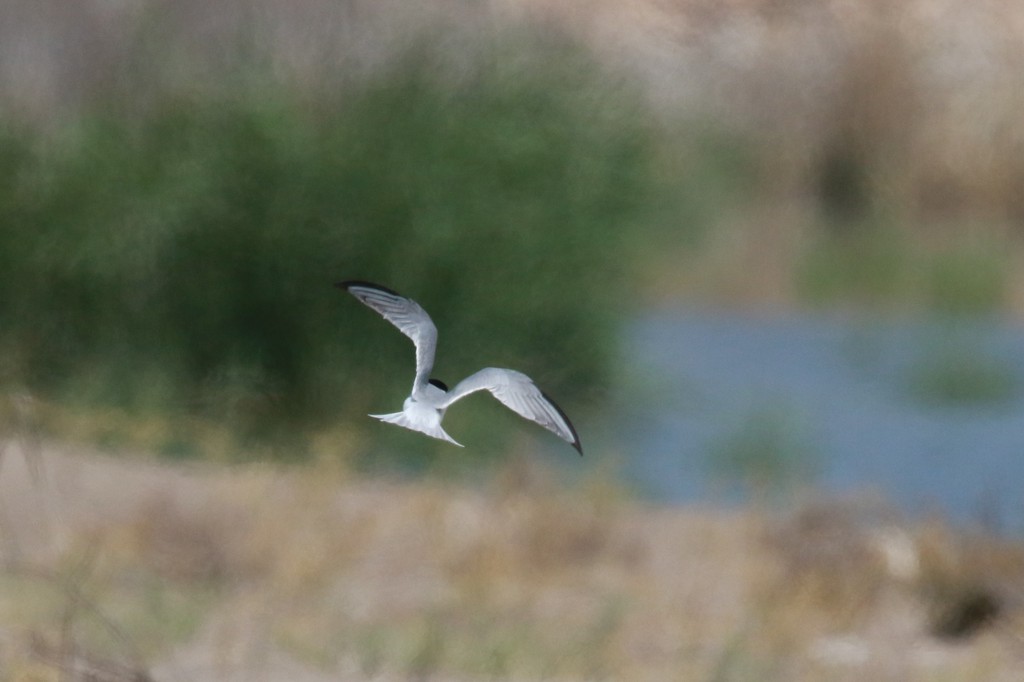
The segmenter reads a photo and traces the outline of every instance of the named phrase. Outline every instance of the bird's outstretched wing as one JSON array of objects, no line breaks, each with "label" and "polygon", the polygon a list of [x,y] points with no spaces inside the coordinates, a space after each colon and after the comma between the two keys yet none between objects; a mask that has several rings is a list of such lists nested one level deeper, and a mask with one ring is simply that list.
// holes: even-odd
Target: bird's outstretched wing
[{"label": "bird's outstretched wing", "polygon": [[458,383],[446,396],[440,407],[444,409],[465,396],[480,390],[487,390],[498,400],[521,416],[544,427],[572,445],[582,456],[582,450],[578,434],[568,418],[558,405],[539,389],[528,376],[515,370],[498,368],[484,368]]},{"label": "bird's outstretched wing", "polygon": [[416,349],[416,376],[413,389],[414,393],[426,388],[434,362],[437,338],[437,330],[430,317],[420,305],[411,299],[404,297],[385,287],[365,281],[351,280],[335,283],[337,287],[344,289],[390,322],[413,341]]}]

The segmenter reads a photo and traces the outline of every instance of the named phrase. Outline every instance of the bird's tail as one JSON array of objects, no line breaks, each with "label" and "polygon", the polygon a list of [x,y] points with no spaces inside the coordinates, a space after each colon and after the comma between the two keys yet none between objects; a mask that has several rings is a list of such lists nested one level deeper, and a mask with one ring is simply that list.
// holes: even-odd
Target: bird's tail
[{"label": "bird's tail", "polygon": [[440,423],[434,426],[415,423],[403,412],[392,413],[380,415],[370,414],[369,416],[380,420],[384,422],[394,424],[453,444],[460,447],[465,447],[456,441],[440,427]]}]

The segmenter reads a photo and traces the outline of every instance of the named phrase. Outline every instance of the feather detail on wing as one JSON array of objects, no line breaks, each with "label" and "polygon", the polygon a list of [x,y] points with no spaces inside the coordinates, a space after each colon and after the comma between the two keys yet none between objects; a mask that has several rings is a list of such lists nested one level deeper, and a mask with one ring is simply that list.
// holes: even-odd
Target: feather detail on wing
[{"label": "feather detail on wing", "polygon": [[406,298],[387,288],[370,282],[352,280],[337,283],[336,286],[344,289],[370,308],[374,310],[412,340],[416,349],[416,377],[414,385],[414,392],[424,388],[428,382],[433,365],[437,339],[437,330],[430,317],[420,305],[411,299]]},{"label": "feather detail on wing", "polygon": [[582,450],[578,434],[568,418],[558,405],[539,389],[528,376],[515,370],[498,368],[485,368],[459,382],[447,395],[441,406],[442,410],[465,396],[480,390],[487,390],[499,401],[521,416],[542,426],[572,445],[582,456]]}]

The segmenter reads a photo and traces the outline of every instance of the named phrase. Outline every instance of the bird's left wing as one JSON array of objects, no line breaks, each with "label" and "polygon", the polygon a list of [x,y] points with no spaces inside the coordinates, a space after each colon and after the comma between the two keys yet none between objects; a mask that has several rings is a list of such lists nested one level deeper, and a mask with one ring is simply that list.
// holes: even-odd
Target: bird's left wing
[{"label": "bird's left wing", "polygon": [[346,290],[363,303],[378,313],[412,340],[416,349],[416,378],[414,384],[414,392],[426,387],[433,367],[437,338],[437,330],[428,314],[418,303],[385,287],[365,281],[350,280],[337,283],[336,286]]},{"label": "bird's left wing", "polygon": [[572,445],[582,456],[582,450],[578,434],[568,418],[558,405],[539,389],[528,376],[515,370],[498,368],[485,368],[461,381],[446,395],[441,407],[443,409],[465,396],[480,390],[487,390],[498,400],[521,416],[544,427]]}]

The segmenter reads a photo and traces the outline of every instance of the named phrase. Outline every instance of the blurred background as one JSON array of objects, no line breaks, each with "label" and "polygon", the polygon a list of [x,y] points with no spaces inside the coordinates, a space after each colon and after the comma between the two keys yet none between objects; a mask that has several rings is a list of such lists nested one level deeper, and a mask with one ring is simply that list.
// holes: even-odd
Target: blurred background
[{"label": "blurred background", "polygon": [[[344,679],[1017,680],[1024,669],[1024,10],[1006,0],[817,1],[395,0],[0,0],[0,677],[13,680]],[[534,377],[577,423],[587,457],[484,397],[460,403],[444,422],[464,451],[365,417],[401,408],[415,364],[409,340],[331,284],[344,278],[376,281],[422,303],[441,331],[435,375],[451,385],[482,366],[514,367]]]}]

